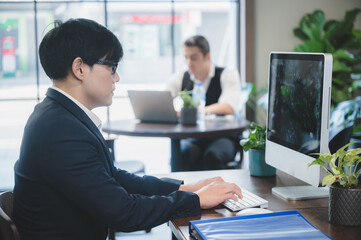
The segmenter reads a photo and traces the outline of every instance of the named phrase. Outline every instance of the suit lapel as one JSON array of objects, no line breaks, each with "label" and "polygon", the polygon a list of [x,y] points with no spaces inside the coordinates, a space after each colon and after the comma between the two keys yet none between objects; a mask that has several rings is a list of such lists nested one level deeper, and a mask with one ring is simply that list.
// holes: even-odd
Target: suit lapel
[{"label": "suit lapel", "polygon": [[112,163],[113,161],[110,154],[108,146],[99,130],[83,110],[76,105],[73,101],[61,93],[53,89],[49,88],[46,94],[48,97],[53,99],[63,106],[66,109],[70,112],[86,126],[97,138],[100,142],[106,155],[107,156],[105,160],[106,162],[111,175],[113,175],[113,165]]}]

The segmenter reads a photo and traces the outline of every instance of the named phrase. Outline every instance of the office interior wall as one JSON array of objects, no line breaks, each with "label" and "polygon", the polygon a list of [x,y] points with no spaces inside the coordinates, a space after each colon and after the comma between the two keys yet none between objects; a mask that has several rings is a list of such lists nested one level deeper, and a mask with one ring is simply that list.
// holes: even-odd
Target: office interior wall
[{"label": "office interior wall", "polygon": [[[361,0],[290,0],[255,0],[255,57],[255,83],[259,86],[266,86],[268,79],[268,60],[270,51],[292,51],[296,45],[301,43],[301,41],[293,35],[293,29],[297,27],[301,18],[307,13],[312,13],[314,10],[319,9],[325,13],[326,20],[333,19],[339,20],[343,18],[346,11],[355,8],[361,8]],[[355,28],[361,29],[361,14],[359,14],[355,22]]]}]

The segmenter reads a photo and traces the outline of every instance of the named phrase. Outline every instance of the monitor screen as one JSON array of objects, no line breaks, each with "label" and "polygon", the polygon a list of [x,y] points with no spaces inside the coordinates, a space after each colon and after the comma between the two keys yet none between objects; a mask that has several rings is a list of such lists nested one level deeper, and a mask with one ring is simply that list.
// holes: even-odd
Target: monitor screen
[{"label": "monitor screen", "polygon": [[265,156],[267,164],[272,166],[306,182],[314,186],[319,186],[325,173],[323,169],[318,166],[308,167],[308,163],[312,162],[316,156],[309,154],[314,153],[323,153],[328,152],[329,134],[329,119],[332,71],[332,55],[320,53],[285,53],[271,52],[269,62],[269,91],[267,125],[266,152]]},{"label": "monitor screen", "polygon": [[295,55],[273,54],[270,61],[269,96],[269,109],[267,138],[277,143],[304,154],[320,152],[321,122],[322,91],[323,87],[323,71],[324,63],[322,55]]}]

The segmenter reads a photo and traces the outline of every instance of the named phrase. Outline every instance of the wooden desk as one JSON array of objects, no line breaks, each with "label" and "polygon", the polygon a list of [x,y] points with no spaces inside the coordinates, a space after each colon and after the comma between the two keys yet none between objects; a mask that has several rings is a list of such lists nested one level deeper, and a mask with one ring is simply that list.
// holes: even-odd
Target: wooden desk
[{"label": "wooden desk", "polygon": [[195,126],[184,126],[180,124],[169,124],[147,123],[142,123],[134,119],[129,119],[125,120],[122,120],[111,122],[103,127],[102,130],[107,133],[119,135],[150,137],[169,137],[171,140],[171,170],[172,172],[184,170],[182,163],[180,145],[180,139],[189,138],[211,138],[228,137],[239,136],[247,127],[248,122],[244,120],[240,121],[235,120],[231,121],[205,121],[204,124],[199,124]]},{"label": "wooden desk", "polygon": [[[305,183],[277,170],[277,176],[269,177],[254,177],[250,176],[249,172],[244,170],[239,169],[237,170],[200,171],[196,172],[180,172],[163,175],[159,175],[159,177],[164,176],[185,180],[185,183],[190,183],[198,180],[215,176],[221,176],[227,181],[236,183],[240,186],[252,192],[269,201],[268,209],[275,211],[297,210],[312,224],[321,231],[330,237],[336,240],[354,240],[361,238],[361,227],[349,227],[335,226],[328,223],[328,198],[298,201],[287,201],[272,195],[271,189],[275,186],[287,186],[306,185]],[[188,231],[188,225],[191,220],[209,219],[214,218],[235,216],[235,213],[231,212],[227,209],[219,206],[215,209],[203,210],[201,216],[192,217],[177,219],[170,221],[170,226],[175,237],[180,240],[190,239]]]}]

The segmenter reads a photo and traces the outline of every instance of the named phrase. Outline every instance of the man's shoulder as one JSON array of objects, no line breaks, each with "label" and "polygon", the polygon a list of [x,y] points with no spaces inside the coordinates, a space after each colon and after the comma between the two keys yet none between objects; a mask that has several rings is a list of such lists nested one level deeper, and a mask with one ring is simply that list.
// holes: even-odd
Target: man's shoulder
[{"label": "man's shoulder", "polygon": [[45,98],[41,103],[37,104],[35,108],[28,121],[27,126],[31,128],[33,127],[47,131],[53,132],[66,127],[67,128],[78,127],[77,122],[80,123],[74,115],[72,114],[65,108],[60,104],[52,99]]},{"label": "man's shoulder", "polygon": [[183,79],[184,74],[188,73],[187,69],[183,69],[176,71],[172,76],[172,78],[177,79]]},{"label": "man's shoulder", "polygon": [[179,70],[172,74],[168,81],[168,85],[171,84],[178,84],[183,80],[184,74],[188,71],[183,69],[181,70]]},{"label": "man's shoulder", "polygon": [[240,76],[238,70],[234,68],[224,68],[221,74],[221,78],[228,79],[228,78],[235,79],[239,79]]},{"label": "man's shoulder", "polygon": [[237,73],[238,75],[238,70],[236,68],[228,67],[222,67],[223,71],[222,70],[222,74],[226,73],[224,74],[231,73]]}]

